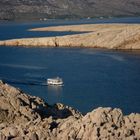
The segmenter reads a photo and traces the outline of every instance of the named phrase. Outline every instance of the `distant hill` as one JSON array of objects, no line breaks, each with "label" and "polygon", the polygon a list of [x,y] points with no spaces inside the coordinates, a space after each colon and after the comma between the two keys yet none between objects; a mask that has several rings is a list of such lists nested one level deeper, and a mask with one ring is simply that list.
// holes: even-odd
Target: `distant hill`
[{"label": "distant hill", "polygon": [[27,20],[31,19],[50,18],[82,18],[92,17],[96,17],[123,16],[140,16],[140,0],[0,0],[0,19],[3,20]]}]

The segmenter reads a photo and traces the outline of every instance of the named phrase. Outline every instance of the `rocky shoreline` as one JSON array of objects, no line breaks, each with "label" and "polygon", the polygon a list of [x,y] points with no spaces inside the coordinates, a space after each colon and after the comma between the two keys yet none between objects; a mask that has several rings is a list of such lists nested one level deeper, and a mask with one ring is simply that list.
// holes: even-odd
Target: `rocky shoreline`
[{"label": "rocky shoreline", "polygon": [[38,97],[28,95],[19,89],[11,86],[7,84],[0,81],[0,140],[61,140],[59,139],[66,140],[97,140],[102,139],[106,140],[113,139],[137,140],[140,139],[140,114],[136,113],[133,113],[129,115],[124,116],[121,110],[117,108],[113,109],[109,107],[105,108],[100,107],[84,115],[72,108],[59,103],[51,106],[46,103]]},{"label": "rocky shoreline", "polygon": [[133,49],[135,50],[140,49],[140,24],[88,24],[84,25],[78,25],[64,26],[50,27],[33,29],[29,30],[31,31],[61,31],[59,32],[64,31],[63,32],[67,31],[74,32],[72,31],[83,32],[80,34],[78,34],[61,36],[47,37],[29,38],[15,39],[0,41],[0,46],[15,46],[34,47],[79,47],[88,48],[86,47],[97,48],[116,49]]}]

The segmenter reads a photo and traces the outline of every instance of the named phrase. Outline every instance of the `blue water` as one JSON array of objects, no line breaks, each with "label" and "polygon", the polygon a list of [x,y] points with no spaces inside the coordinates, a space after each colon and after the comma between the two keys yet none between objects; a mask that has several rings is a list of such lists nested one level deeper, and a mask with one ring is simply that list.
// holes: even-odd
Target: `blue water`
[{"label": "blue water", "polygon": [[88,19],[74,20],[51,20],[43,22],[0,22],[0,40],[12,39],[16,38],[20,38],[37,37],[44,37],[49,36],[47,37],[54,36],[60,36],[65,35],[78,33],[76,34],[80,33],[78,32],[43,32],[32,32],[28,31],[28,29],[42,27],[56,26],[63,25],[70,25],[87,24],[108,23],[130,23],[128,24],[140,23],[140,17],[132,17],[130,18],[113,18],[107,19],[109,18],[99,19]]},{"label": "blue water", "polygon": [[[132,112],[140,112],[140,51],[128,51],[126,52],[95,49],[68,48],[28,48],[6,47],[2,46],[4,47],[0,47],[0,79],[10,80],[8,82],[17,87],[19,87],[26,92],[32,95],[38,96],[42,98],[50,104],[60,102],[78,109],[79,110],[84,113],[92,110],[97,107],[101,106],[106,107],[117,107],[122,109],[125,114]],[[26,29],[31,28],[37,27],[44,26],[71,24],[80,24],[89,22],[91,23],[100,22],[97,20],[92,21],[86,20],[79,21],[56,21],[58,22],[53,21],[46,23],[0,23],[0,39],[16,38],[31,36],[40,36],[54,34],[56,33],[41,33],[27,32]],[[40,84],[35,85],[23,84],[22,82],[29,81],[35,83],[39,83],[44,82],[46,78],[54,77],[59,76],[63,78],[64,82],[64,87],[54,87],[40,86]],[[137,18],[134,23],[140,23],[140,19]],[[127,18],[123,21],[130,23]],[[22,81],[13,83],[14,79],[16,81]],[[133,18],[130,18],[131,24]],[[123,20],[120,18],[120,22]],[[63,33],[58,34],[62,35]],[[119,19],[115,20],[119,21]]]}]

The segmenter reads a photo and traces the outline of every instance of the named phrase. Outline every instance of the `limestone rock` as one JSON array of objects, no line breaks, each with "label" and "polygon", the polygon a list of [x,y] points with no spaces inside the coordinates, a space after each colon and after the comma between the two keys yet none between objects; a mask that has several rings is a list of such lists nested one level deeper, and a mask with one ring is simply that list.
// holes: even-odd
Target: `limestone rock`
[{"label": "limestone rock", "polygon": [[8,139],[4,134],[0,133],[0,140],[8,140]]},{"label": "limestone rock", "polygon": [[64,36],[48,37],[30,38],[12,39],[10,40],[0,41],[0,45],[11,46],[18,46],[37,47],[41,46],[52,47],[88,47],[97,48],[116,49],[140,49],[140,25],[138,24],[132,24],[134,25],[128,24],[87,24],[85,25],[78,25],[64,26],[52,27],[48,27],[32,29],[29,31],[66,31],[66,32],[70,31],[79,32],[83,32],[80,34],[68,35]]},{"label": "limestone rock", "polygon": [[136,113],[131,114],[126,116],[124,116],[121,110],[117,108],[113,109],[109,107],[107,108],[100,107],[86,114],[85,116],[76,110],[70,107],[64,105],[60,103],[57,103],[51,106],[46,103],[38,97],[28,95],[23,92],[22,91],[0,81],[0,140],[9,140],[7,139],[16,140],[46,140],[44,139],[51,140],[56,140],[60,139],[69,140],[97,140],[102,139],[106,140],[111,139],[124,139],[128,140],[135,139],[140,139],[140,114]]}]

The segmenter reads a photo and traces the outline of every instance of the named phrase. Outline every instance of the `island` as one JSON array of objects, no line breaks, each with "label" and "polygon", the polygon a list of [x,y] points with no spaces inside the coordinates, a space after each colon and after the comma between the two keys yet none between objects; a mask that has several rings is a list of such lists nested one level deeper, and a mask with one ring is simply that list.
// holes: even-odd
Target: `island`
[{"label": "island", "polygon": [[140,113],[132,113],[129,115],[124,115],[120,109],[116,108],[106,107],[107,108],[100,107],[84,115],[77,110],[71,107],[59,103],[53,104],[55,105],[50,105],[42,100],[41,98],[29,95],[25,93],[21,90],[7,84],[0,80],[0,140],[8,140],[6,139],[15,140],[62,140],[97,140],[102,139],[106,140],[113,139],[123,139],[127,140],[134,139],[140,139]]},{"label": "island", "polygon": [[35,47],[81,47],[85,48],[89,47],[94,48],[118,49],[140,49],[140,24],[86,24],[82,25],[70,25],[51,27],[47,27],[31,29],[28,31],[40,31],[44,32],[51,31],[55,31],[62,32],[60,31],[66,32],[64,31],[75,32],[80,32],[80,33],[72,35],[57,36],[51,37],[42,37],[30,38],[12,39],[8,40],[0,41],[0,45],[3,46],[16,46]]}]

